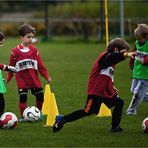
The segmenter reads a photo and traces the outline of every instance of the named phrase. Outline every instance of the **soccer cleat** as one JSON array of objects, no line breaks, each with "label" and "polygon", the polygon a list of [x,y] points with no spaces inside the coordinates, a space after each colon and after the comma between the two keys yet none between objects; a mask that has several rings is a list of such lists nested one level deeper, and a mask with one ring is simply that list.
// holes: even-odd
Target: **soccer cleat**
[{"label": "soccer cleat", "polygon": [[22,116],[19,120],[19,122],[23,123],[24,121],[25,123],[25,120]]},{"label": "soccer cleat", "polygon": [[63,116],[61,115],[57,115],[55,120],[56,120],[53,126],[53,132],[57,132],[63,127],[64,123]]},{"label": "soccer cleat", "polygon": [[129,115],[137,115],[137,114],[136,110],[132,111],[127,111],[126,114]]},{"label": "soccer cleat", "polygon": [[119,126],[117,127],[113,127],[115,128],[111,127],[110,132],[116,133],[117,132],[123,132],[123,129]]}]

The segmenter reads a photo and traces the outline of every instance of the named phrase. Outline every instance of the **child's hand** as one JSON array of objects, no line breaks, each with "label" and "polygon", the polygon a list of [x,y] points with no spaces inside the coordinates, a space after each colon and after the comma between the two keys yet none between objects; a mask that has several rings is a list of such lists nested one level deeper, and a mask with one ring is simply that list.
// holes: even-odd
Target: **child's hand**
[{"label": "child's hand", "polygon": [[51,77],[47,77],[49,78],[47,80],[49,84],[51,81]]},{"label": "child's hand", "polygon": [[137,60],[142,64],[144,64],[144,58],[137,58],[136,56],[136,60]]},{"label": "child's hand", "polygon": [[135,57],[136,53],[136,51],[131,52],[127,53],[127,56],[133,58]]},{"label": "child's hand", "polygon": [[117,94],[119,91],[113,84],[113,88],[116,90]]},{"label": "child's hand", "polygon": [[17,71],[17,69],[15,67],[11,66],[4,65],[3,71],[4,69],[4,71],[8,71],[16,73]]},{"label": "child's hand", "polygon": [[123,56],[124,54],[124,57],[130,57],[134,59],[136,54],[136,52],[134,51],[132,52],[124,52]]}]

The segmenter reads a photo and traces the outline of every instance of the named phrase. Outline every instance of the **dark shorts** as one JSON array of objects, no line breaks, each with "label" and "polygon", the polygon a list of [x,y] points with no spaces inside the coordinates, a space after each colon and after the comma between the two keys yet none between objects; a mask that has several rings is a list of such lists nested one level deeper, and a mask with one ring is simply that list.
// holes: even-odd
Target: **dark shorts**
[{"label": "dark shorts", "polygon": [[27,91],[31,91],[32,94],[35,95],[43,92],[43,88],[42,87],[40,88],[34,87],[36,88],[32,88],[28,89],[29,88],[18,89],[18,93],[19,95],[26,94],[29,92]]},{"label": "dark shorts", "polygon": [[104,103],[108,108],[112,108],[114,106],[119,102],[122,101],[119,96],[114,96],[114,97],[110,99],[108,98],[104,98],[93,95],[88,95],[87,100],[84,111],[87,113],[91,113],[90,114],[94,113],[98,114],[100,109],[101,104]]}]

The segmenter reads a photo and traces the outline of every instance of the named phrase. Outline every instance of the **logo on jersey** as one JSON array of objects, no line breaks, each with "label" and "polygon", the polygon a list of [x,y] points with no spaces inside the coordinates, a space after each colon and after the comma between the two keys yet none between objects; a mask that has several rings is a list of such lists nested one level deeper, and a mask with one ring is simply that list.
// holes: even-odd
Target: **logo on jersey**
[{"label": "logo on jersey", "polygon": [[23,59],[25,60],[21,60],[17,62],[15,67],[19,70],[18,71],[24,70],[27,69],[33,69],[38,70],[37,64],[37,60],[29,59]]}]

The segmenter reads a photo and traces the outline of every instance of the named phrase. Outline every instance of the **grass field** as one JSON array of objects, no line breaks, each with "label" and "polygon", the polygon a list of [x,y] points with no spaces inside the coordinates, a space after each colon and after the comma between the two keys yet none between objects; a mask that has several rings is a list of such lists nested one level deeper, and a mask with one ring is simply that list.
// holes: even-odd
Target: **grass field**
[{"label": "grass field", "polygon": [[[116,68],[115,77],[115,82],[116,86],[120,91],[120,97],[124,99],[125,103],[123,111],[123,115],[121,125],[128,133],[122,133],[114,134],[109,132],[111,117],[99,117],[93,116],[76,121],[65,125],[61,131],[57,133],[52,133],[52,128],[43,126],[47,120],[45,116],[43,120],[36,124],[34,123],[18,123],[17,129],[9,130],[0,130],[0,147],[147,147],[148,145],[147,139],[148,135],[144,134],[141,128],[141,124],[143,119],[148,116],[147,106],[148,104],[144,103],[141,104],[138,109],[138,116],[127,116],[125,113],[131,99],[130,87],[131,83],[131,71],[128,66],[128,59],[118,65]],[[105,48],[105,43],[59,43],[38,43],[37,46],[39,48],[40,54],[52,78],[51,89],[55,94],[58,107],[60,114],[66,114],[81,108],[85,106],[87,87],[87,83],[90,71],[93,63],[98,56]],[[17,90],[16,86],[14,77],[8,86],[7,84],[7,92],[5,95],[6,106],[5,111],[10,111],[15,113],[19,119],[18,100]],[[10,56],[11,48],[13,47],[18,43],[17,39],[8,38],[5,44],[5,46],[0,49],[0,63],[4,63],[8,64],[9,54]],[[29,94],[28,99],[28,105],[34,105],[35,99],[32,95]],[[46,81],[41,77],[43,87],[45,87]],[[6,72],[3,72],[3,76],[6,77]],[[130,45],[132,46],[132,42]]]}]

